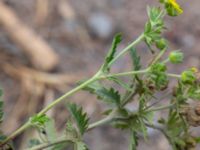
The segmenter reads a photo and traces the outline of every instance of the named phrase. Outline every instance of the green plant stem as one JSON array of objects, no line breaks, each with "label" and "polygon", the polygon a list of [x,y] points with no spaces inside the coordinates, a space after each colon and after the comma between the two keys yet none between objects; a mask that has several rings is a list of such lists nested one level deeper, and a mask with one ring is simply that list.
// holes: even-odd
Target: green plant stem
[{"label": "green plant stem", "polygon": [[[27,150],[41,150],[45,148],[53,146],[57,144],[59,144],[65,142],[72,141],[76,141],[70,138],[64,137],[63,137],[49,143],[47,143],[41,144],[32,148],[26,149]],[[91,130],[96,127],[106,124],[109,122],[111,122],[114,118],[117,113],[117,109],[114,109],[107,117],[94,123],[90,124],[87,130]]]},{"label": "green plant stem", "polygon": [[[65,94],[59,98],[54,101],[39,112],[38,115],[42,115],[44,114],[53,107],[71,95],[80,90],[89,84],[97,80],[106,78],[110,77],[123,76],[127,75],[136,74],[144,73],[148,71],[148,69],[144,69],[146,70],[136,71],[128,72],[116,74],[110,75],[101,76],[101,71],[100,71],[95,75],[91,78],[75,88]],[[14,132],[4,141],[0,144],[1,145],[5,144],[7,142],[16,136],[21,133],[25,130],[30,126],[30,123],[26,123],[20,128]],[[111,121],[113,116],[110,116],[109,114],[109,116],[95,123],[90,125],[89,128],[94,128],[96,126],[100,126],[98,125],[103,124],[107,122]]]},{"label": "green plant stem", "polygon": [[0,147],[1,146],[5,144],[16,136],[20,134],[25,130],[31,126],[30,122],[25,123],[24,125],[19,128],[9,136],[3,141],[0,143]]},{"label": "green plant stem", "polygon": [[114,118],[117,112],[117,111],[115,108],[108,116],[103,119],[89,125],[87,130],[90,130],[98,126],[100,126],[112,121]]},{"label": "green plant stem", "polygon": [[[142,74],[149,72],[147,71],[150,71],[150,68],[147,68],[147,69],[136,71],[125,72],[121,73],[111,74],[99,76],[98,79],[104,79],[112,77],[129,76],[127,75],[131,75]],[[181,75],[177,74],[167,73],[167,76],[175,78],[181,78]]]},{"label": "green plant stem", "polygon": [[166,58],[163,62],[162,60],[162,63],[166,63],[165,64],[169,62],[170,61],[168,57],[167,60]]},{"label": "green plant stem", "polygon": [[161,106],[159,107],[150,109],[145,112],[148,112],[158,111],[170,108],[174,106],[174,104],[170,104],[170,105]]},{"label": "green plant stem", "polygon": [[[101,70],[100,68],[100,72],[99,70],[96,75],[95,75],[91,78],[82,84],[75,88],[70,91],[57,99],[50,104],[39,112],[38,115],[42,115],[44,114],[53,107],[62,101],[67,97],[73,94],[86,86],[91,83],[97,80],[100,75],[102,74]],[[144,39],[144,34],[142,33],[139,37],[125,48],[107,65],[110,66],[120,57],[125,53],[131,48],[138,44],[140,42]],[[127,75],[122,73],[123,74],[119,74],[117,75],[116,73],[116,76],[120,76]]]},{"label": "green plant stem", "polygon": [[150,65],[155,64],[164,54],[166,50],[167,49],[162,49],[164,50],[161,50],[159,54],[154,58]]},{"label": "green plant stem", "polygon": [[123,55],[130,49],[136,45],[143,40],[145,36],[143,32],[139,37],[125,48],[117,55],[115,57],[108,65],[110,67],[117,59]]},{"label": "green plant stem", "polygon": [[[40,116],[44,114],[59,103],[64,100],[68,97],[85,87],[91,83],[97,80],[112,77],[116,77],[130,75],[145,73],[149,71],[148,67],[147,69],[138,71],[134,71],[121,73],[108,75],[102,75],[102,70],[98,71],[94,76],[80,85],[68,92],[62,96],[55,100],[47,106],[40,111],[37,115]],[[142,33],[138,38],[121,51],[108,65],[109,66],[110,66],[120,57],[125,54],[128,50],[136,45],[144,39],[145,35]],[[17,136],[17,135],[21,133],[29,127],[31,126],[29,122],[28,122],[11,134],[7,139],[3,141],[0,145],[2,145],[6,143],[10,140]],[[109,116],[95,123],[90,125],[88,129],[91,129],[95,127],[108,122],[112,120],[113,116],[111,115],[109,115]],[[154,61],[156,61],[163,55],[164,51],[165,50],[163,50]]]},{"label": "green plant stem", "polygon": [[57,99],[55,100],[43,109],[38,113],[39,116],[44,114],[49,110],[59,103],[64,100],[68,97],[80,90],[88,85],[93,82],[97,80],[99,79],[97,78],[101,75],[101,71],[99,71],[98,73],[91,78],[78,86],[65,94]]},{"label": "green plant stem", "polygon": [[[97,80],[101,73],[101,71],[98,72],[91,78],[75,88],[65,94],[54,101],[47,106],[38,113],[38,115],[42,115],[44,114],[53,107],[71,95],[80,90],[89,84]],[[18,129],[15,131],[9,136],[1,143],[0,142],[0,146],[6,144],[7,142],[15,137],[21,133],[29,127],[31,126],[30,122],[29,121],[26,123]]]},{"label": "green plant stem", "polygon": [[64,143],[72,140],[65,138],[67,137],[63,137],[63,138],[56,139],[55,141],[52,141],[48,143],[44,143],[33,147],[31,148],[25,149],[28,150],[42,150],[49,147],[54,146],[58,144]]}]

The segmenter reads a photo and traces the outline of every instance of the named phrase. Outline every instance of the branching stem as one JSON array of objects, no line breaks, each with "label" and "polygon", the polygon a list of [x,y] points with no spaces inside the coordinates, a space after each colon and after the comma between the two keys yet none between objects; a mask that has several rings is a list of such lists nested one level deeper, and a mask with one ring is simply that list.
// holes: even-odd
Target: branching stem
[{"label": "branching stem", "polygon": [[63,138],[59,138],[54,141],[53,141],[46,143],[41,144],[33,147],[32,148],[24,149],[27,150],[42,150],[49,147],[54,146],[58,144],[64,143],[70,141],[71,141],[71,139],[67,139],[67,137],[61,137]]},{"label": "branching stem", "polygon": [[[104,76],[101,69],[94,75],[94,76],[80,85],[68,92],[63,95],[57,99],[55,100],[39,112],[37,115],[40,116],[44,114],[59,103],[64,100],[68,97],[72,95],[78,91],[82,89],[93,82],[97,80],[106,78],[110,76],[110,77],[115,76],[120,76],[143,73],[147,71],[142,70],[144,71],[122,73],[110,75]],[[120,57],[128,51],[128,50],[136,45],[144,39],[144,34],[141,34],[138,38],[121,51],[109,64],[108,66],[110,66]],[[1,141],[0,146],[4,145],[5,144],[9,141],[14,138],[18,135],[20,134],[25,130],[31,126],[29,122],[27,122],[21,127],[15,131],[2,142]],[[109,121],[112,118],[106,118],[90,126],[91,129],[97,125],[102,124],[105,122]]]},{"label": "branching stem", "polygon": [[108,65],[109,67],[120,57],[126,53],[126,52],[139,43],[143,40],[145,36],[143,32],[139,37],[125,48],[117,55],[115,57]]}]

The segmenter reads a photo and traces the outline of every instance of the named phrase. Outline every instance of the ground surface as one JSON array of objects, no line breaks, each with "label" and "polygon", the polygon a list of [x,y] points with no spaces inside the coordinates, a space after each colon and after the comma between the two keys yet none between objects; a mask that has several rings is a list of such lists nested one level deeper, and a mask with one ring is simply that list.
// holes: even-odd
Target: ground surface
[{"label": "ground surface", "polygon": [[[123,35],[124,39],[119,49],[122,48],[129,42],[136,38],[143,30],[144,24],[147,19],[146,10],[146,5],[153,5],[157,0],[84,0],[71,0],[67,1],[72,10],[72,15],[65,15],[71,12],[64,12],[69,9],[64,5],[66,1],[58,0],[49,0],[49,14],[45,21],[38,22],[36,15],[36,0],[5,0],[16,13],[24,23],[31,27],[47,41],[55,50],[59,55],[60,59],[59,66],[55,72],[66,72],[75,76],[79,79],[83,79],[92,75],[101,64],[103,58],[111,43],[113,35],[120,31]],[[184,64],[174,67],[170,67],[171,71],[179,72],[183,69],[192,66],[200,67],[200,10],[200,0],[187,1],[179,0],[184,10],[184,14],[175,19],[167,17],[166,22],[168,29],[164,36],[171,42],[170,44],[173,49],[182,49],[186,55]],[[107,127],[103,127],[93,131],[85,136],[91,150],[123,150],[127,149],[128,141],[128,133],[124,134],[123,132]],[[11,120],[9,116],[12,112],[25,107],[17,108],[14,107],[20,92],[18,81],[2,73],[0,75],[0,85],[4,88],[5,109],[6,113],[5,120],[9,122]],[[98,111],[101,104],[92,101],[94,97],[91,98],[88,94],[82,93],[71,98],[85,106],[88,113],[93,117],[98,118]],[[149,142],[145,143],[141,140],[139,147],[140,150],[153,150],[157,149],[164,150],[169,150],[168,144],[161,135],[155,132]],[[15,54],[16,58],[25,59],[21,55],[20,49],[10,41],[4,30],[0,28],[0,51],[6,51]],[[26,116],[12,121],[12,125],[2,126],[6,133],[20,125]],[[121,59],[114,69],[120,71],[129,66],[129,59]],[[149,56],[147,49],[143,44],[138,47],[144,62]],[[63,117],[66,111],[60,111],[56,118],[61,121],[59,127],[61,128],[66,120]],[[56,92],[55,98],[76,85],[74,82],[64,88],[63,92]],[[65,109],[61,106],[59,106],[60,110]]]}]

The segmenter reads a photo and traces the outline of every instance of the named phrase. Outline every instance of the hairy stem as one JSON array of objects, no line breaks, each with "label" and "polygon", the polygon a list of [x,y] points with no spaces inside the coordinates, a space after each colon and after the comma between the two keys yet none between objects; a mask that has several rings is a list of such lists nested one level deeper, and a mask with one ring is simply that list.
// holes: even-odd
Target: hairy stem
[{"label": "hairy stem", "polygon": [[56,139],[55,141],[50,141],[52,142],[45,143],[35,146],[31,148],[25,149],[28,150],[42,150],[49,147],[54,146],[58,144],[64,143],[72,140],[65,138],[67,137],[63,137],[63,138]]}]

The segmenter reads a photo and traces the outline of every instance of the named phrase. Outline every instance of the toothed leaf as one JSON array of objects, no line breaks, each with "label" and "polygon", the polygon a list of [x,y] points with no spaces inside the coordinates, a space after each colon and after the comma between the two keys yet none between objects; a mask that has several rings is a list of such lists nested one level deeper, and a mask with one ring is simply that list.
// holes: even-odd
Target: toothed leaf
[{"label": "toothed leaf", "polygon": [[[117,105],[118,107],[120,104],[120,95],[118,91],[117,91],[113,88],[108,89],[104,87],[98,82],[95,82],[91,84],[84,88],[84,90],[86,90],[96,95],[98,98],[99,99],[103,101],[108,103]],[[126,84],[127,88],[129,87]],[[124,84],[123,86],[125,86]]]},{"label": "toothed leaf", "polygon": [[85,131],[86,131],[88,127],[88,123],[89,119],[86,113],[83,112],[82,107],[80,107],[75,104],[68,104],[67,106],[69,111],[71,114],[76,123],[78,129],[81,134],[82,135],[83,135]]},{"label": "toothed leaf", "polygon": [[30,121],[32,125],[37,127],[42,128],[45,126],[45,122],[46,123],[50,120],[49,117],[44,114],[42,115],[36,115],[30,118]]},{"label": "toothed leaf", "polygon": [[107,70],[108,72],[110,68],[108,66],[109,63],[114,59],[116,51],[118,45],[121,41],[121,34],[117,34],[114,38],[112,44],[112,46],[107,55],[105,59],[105,61],[103,67],[103,71],[107,72]]},{"label": "toothed leaf", "polygon": [[119,92],[112,88],[108,89],[106,88],[102,88],[98,90],[97,89],[96,93],[98,97],[98,98],[108,103],[114,104],[118,106],[120,105],[120,96]]},{"label": "toothed leaf", "polygon": [[140,56],[138,56],[135,48],[131,48],[130,50],[131,60],[132,58],[133,69],[135,70],[139,70],[141,67],[140,60]]}]

